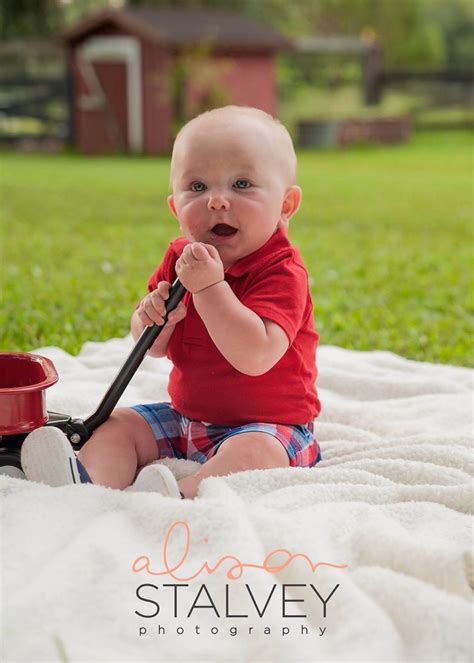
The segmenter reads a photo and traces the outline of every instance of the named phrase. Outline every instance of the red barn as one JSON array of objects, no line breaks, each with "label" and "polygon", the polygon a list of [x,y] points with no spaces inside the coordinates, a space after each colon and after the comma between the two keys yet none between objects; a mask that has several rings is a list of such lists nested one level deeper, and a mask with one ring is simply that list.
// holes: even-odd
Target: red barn
[{"label": "red barn", "polygon": [[275,63],[277,51],[291,47],[287,40],[267,27],[239,14],[222,10],[129,8],[122,10],[107,10],[89,17],[69,29],[64,35],[72,84],[71,97],[74,142],[80,151],[91,154],[118,151],[153,154],[169,152],[177,125],[188,116],[207,108],[229,103],[255,106],[275,115],[277,111],[277,97]]}]

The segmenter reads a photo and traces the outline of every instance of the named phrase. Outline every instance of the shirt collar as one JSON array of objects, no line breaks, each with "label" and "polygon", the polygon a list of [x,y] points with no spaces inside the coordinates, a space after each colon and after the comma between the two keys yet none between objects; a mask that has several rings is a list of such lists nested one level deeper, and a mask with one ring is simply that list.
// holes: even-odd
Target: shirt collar
[{"label": "shirt collar", "polygon": [[250,254],[238,260],[226,269],[224,274],[232,276],[239,277],[254,270],[259,263],[264,263],[267,258],[280,250],[290,246],[288,238],[281,228],[278,228],[265,244]]},{"label": "shirt collar", "polygon": [[[226,269],[225,267],[225,274],[230,276],[239,277],[250,272],[255,270],[257,265],[265,262],[268,257],[283,249],[288,248],[290,244],[285,232],[281,228],[277,228],[276,232],[269,238],[265,244],[250,254],[238,260]],[[172,242],[172,247],[179,257],[189,242],[185,237],[180,237]]]}]

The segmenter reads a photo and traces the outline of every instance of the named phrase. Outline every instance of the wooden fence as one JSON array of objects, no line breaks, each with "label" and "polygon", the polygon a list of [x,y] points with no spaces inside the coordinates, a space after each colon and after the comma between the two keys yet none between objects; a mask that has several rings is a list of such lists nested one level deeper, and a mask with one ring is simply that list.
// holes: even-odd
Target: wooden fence
[{"label": "wooden fence", "polygon": [[71,123],[69,109],[70,84],[67,77],[21,77],[0,77],[0,142],[4,143],[15,144],[22,141],[70,143],[72,139]]}]

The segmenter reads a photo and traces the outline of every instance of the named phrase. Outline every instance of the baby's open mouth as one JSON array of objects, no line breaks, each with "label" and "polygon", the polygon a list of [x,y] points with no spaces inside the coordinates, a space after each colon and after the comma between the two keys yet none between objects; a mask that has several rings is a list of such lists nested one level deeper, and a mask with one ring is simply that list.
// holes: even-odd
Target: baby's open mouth
[{"label": "baby's open mouth", "polygon": [[237,229],[227,224],[223,223],[217,223],[211,230],[211,232],[220,237],[234,235],[237,231]]}]

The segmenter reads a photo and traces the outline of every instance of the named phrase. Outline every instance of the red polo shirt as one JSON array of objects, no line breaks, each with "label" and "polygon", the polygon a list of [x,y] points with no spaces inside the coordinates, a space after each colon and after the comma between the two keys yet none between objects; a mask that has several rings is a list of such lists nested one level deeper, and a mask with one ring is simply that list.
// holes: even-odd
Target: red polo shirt
[{"label": "red polo shirt", "polygon": [[[262,318],[271,319],[283,329],[288,337],[290,345],[284,356],[265,374],[258,376],[248,376],[234,369],[215,346],[194,306],[191,294],[187,292],[183,300],[187,307],[186,318],[177,324],[168,344],[167,353],[173,364],[168,387],[173,407],[188,418],[220,425],[238,425],[254,422],[289,424],[307,424],[320,413],[320,404],[315,387],[316,372],[315,355],[319,336],[314,328],[313,309],[308,283],[308,274],[297,249],[292,246],[283,232],[279,229],[264,245],[251,254],[239,260],[225,270],[225,279],[239,300]],[[176,277],[174,265],[189,241],[179,237],[170,244],[162,262],[150,278],[148,288],[150,292],[156,288],[159,281],[173,282]]]}]

